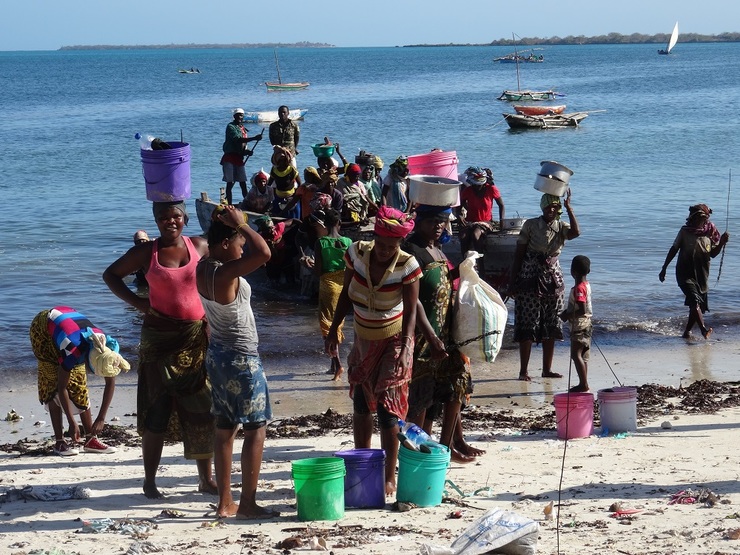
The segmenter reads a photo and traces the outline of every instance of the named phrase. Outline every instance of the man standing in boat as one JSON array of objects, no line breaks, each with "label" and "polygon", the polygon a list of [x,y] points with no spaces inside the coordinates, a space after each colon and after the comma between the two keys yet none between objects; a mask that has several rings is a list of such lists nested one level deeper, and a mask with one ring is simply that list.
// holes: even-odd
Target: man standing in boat
[{"label": "man standing in boat", "polygon": [[220,162],[223,168],[223,180],[226,184],[226,199],[229,205],[233,204],[232,191],[235,182],[239,181],[243,198],[247,197],[247,181],[244,156],[252,156],[252,151],[247,149],[248,142],[261,140],[261,134],[250,138],[243,123],[244,117],[244,111],[241,107],[233,110],[233,121],[228,124],[226,128],[223,149],[224,153]]},{"label": "man standing in boat", "polygon": [[270,141],[273,146],[281,146],[289,150],[292,156],[291,163],[294,167],[297,167],[296,162],[297,149],[300,137],[300,129],[297,123],[293,121],[289,118],[290,111],[288,106],[283,105],[278,108],[278,121],[271,123],[269,127],[269,137]]}]

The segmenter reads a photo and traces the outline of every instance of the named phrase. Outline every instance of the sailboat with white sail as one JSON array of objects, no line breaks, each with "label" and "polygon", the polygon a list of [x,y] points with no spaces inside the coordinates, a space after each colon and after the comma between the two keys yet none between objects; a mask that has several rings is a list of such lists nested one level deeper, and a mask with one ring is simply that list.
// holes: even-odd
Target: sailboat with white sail
[{"label": "sailboat with white sail", "polygon": [[675,46],[678,40],[679,31],[678,22],[676,22],[672,32],[668,43],[666,49],[662,49],[658,50],[658,54],[663,55],[667,55],[671,53],[671,51]]}]

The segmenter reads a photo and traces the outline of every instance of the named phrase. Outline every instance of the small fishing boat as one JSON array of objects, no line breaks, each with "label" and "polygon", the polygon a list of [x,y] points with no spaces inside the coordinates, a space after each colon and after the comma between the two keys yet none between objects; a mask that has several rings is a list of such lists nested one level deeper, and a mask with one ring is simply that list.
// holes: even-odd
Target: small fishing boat
[{"label": "small fishing boat", "polygon": [[515,63],[519,62],[524,63],[544,63],[544,55],[537,55],[530,51],[529,55],[525,55],[521,53],[514,53],[508,54],[504,56],[494,58],[494,62],[505,63]]},{"label": "small fishing boat", "polygon": [[573,112],[575,113],[563,114],[541,115],[530,115],[505,113],[502,115],[511,129],[550,129],[568,127],[577,127],[583,119],[588,116],[588,112]]},{"label": "small fishing boat", "polygon": [[671,51],[675,46],[678,40],[679,29],[678,28],[678,22],[676,22],[671,34],[669,41],[668,41],[666,49],[662,49],[658,50],[658,55],[670,55]]},{"label": "small fishing boat", "polygon": [[278,58],[276,50],[274,52],[276,67],[278,78],[278,82],[265,82],[266,87],[268,92],[291,91],[306,89],[309,86],[309,82],[295,82],[283,83],[281,76]]},{"label": "small fishing boat", "polygon": [[[243,121],[246,123],[267,123],[277,121],[279,118],[277,110],[272,111],[245,112]],[[290,109],[288,116],[290,120],[303,120],[308,110],[306,109]]]},{"label": "small fishing boat", "polygon": [[[551,100],[558,96],[565,96],[552,90],[537,91],[527,90],[522,90],[520,82],[519,56],[515,46],[514,59],[516,66],[517,90],[504,90],[497,100],[502,100],[514,102],[527,101],[540,101]],[[515,37],[512,32],[512,38],[515,42]]]},{"label": "small fishing boat", "polygon": [[497,100],[502,100],[515,102],[526,101],[541,101],[552,100],[557,97],[563,97],[565,95],[552,90],[537,91],[527,90],[504,90]]},{"label": "small fishing boat", "polygon": [[192,68],[190,69],[178,69],[178,73],[185,74],[199,74],[200,70],[196,68]]},{"label": "small fishing boat", "polygon": [[535,115],[541,115],[560,114],[564,112],[566,105],[550,105],[546,106],[540,105],[514,105],[513,108],[519,114],[534,116]]}]

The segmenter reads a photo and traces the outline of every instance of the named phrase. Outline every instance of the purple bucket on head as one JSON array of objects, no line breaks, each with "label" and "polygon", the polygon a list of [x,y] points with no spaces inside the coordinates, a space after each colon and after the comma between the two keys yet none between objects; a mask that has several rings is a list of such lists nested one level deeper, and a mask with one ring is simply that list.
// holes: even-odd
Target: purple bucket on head
[{"label": "purple bucket on head", "polygon": [[178,201],[187,199],[191,197],[190,147],[189,143],[175,142],[170,142],[171,149],[165,150],[141,150],[142,169],[146,185],[146,197],[148,201],[163,202]]},{"label": "purple bucket on head", "polygon": [[333,455],[344,459],[346,471],[345,480],[345,507],[352,508],[383,508],[385,504],[385,451],[381,449],[355,449],[337,452]]}]

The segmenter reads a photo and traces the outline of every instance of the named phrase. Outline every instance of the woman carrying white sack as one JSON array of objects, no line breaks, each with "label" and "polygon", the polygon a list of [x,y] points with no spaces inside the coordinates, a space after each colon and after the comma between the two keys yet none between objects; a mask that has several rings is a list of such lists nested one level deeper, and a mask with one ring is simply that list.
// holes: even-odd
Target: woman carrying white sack
[{"label": "woman carrying white sack", "polygon": [[[113,397],[115,386],[115,378],[121,370],[128,371],[131,365],[118,353],[118,342],[95,327],[84,315],[69,307],[60,306],[37,313],[30,327],[30,337],[33,351],[38,363],[38,390],[40,403],[45,405],[50,415],[55,437],[54,453],[61,456],[77,455],[79,451],[75,444],[81,441],[80,429],[74,415],[79,414],[85,431],[84,452],[111,453],[117,450],[100,441],[97,436],[104,428],[106,414]],[[86,374],[87,368],[105,379],[103,398],[96,420],[92,420]],[[67,417],[71,445],[64,439],[63,414]]]}]

